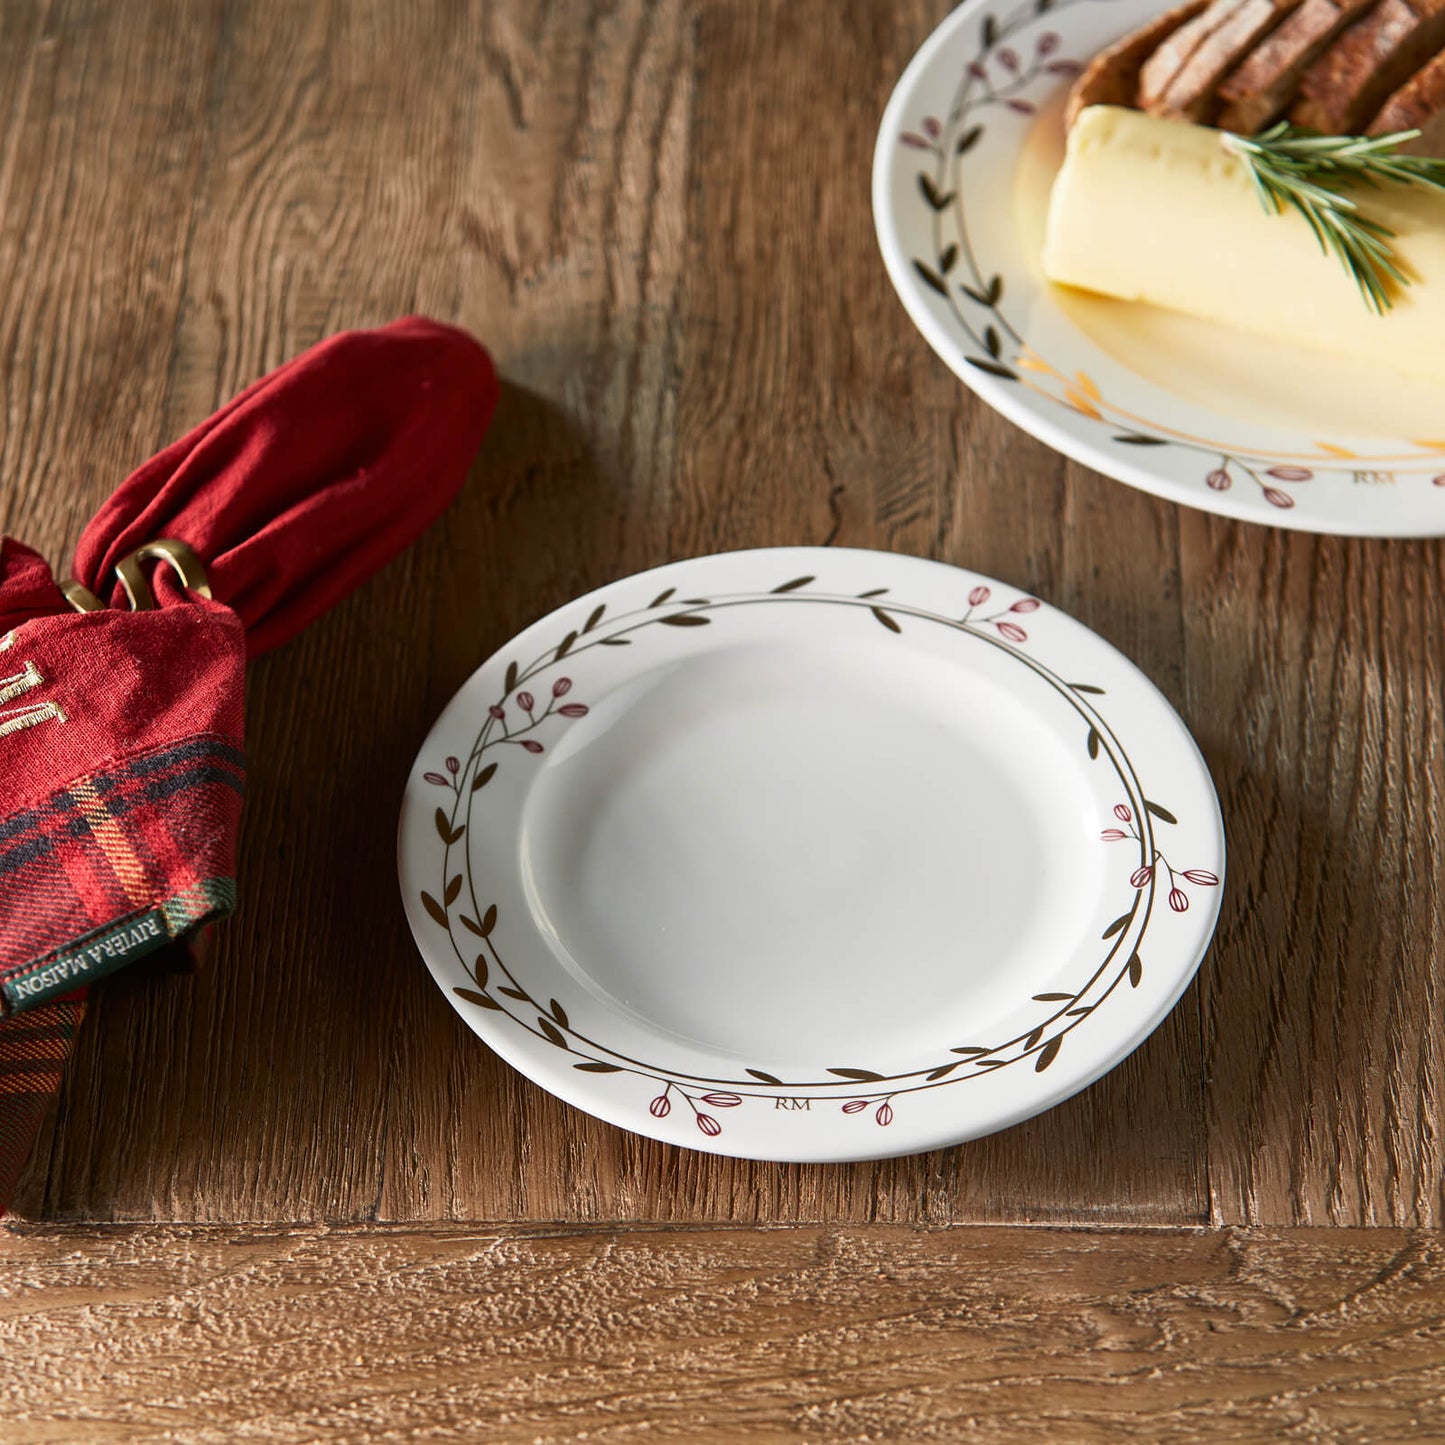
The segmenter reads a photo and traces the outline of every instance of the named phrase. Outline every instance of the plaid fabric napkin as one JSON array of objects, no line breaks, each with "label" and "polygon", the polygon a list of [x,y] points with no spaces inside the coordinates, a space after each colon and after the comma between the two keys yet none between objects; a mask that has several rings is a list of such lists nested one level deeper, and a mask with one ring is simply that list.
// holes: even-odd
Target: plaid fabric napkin
[{"label": "plaid fabric napkin", "polygon": [[73,581],[62,590],[39,555],[10,538],[0,539],[0,1211],[6,1206],[62,1072],[92,982],[232,911],[235,905],[235,848],[244,779],[243,684],[245,659],[283,643],[413,541],[448,504],[463,481],[496,405],[497,381],[487,354],[463,332],[412,317],[379,330],[335,336],[259,382],[131,476],[102,508],[76,547]]}]

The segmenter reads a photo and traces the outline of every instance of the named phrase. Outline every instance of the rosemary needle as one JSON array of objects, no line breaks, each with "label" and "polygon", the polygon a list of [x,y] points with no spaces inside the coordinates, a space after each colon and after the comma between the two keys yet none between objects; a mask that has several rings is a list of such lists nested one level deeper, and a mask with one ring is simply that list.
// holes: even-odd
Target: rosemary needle
[{"label": "rosemary needle", "polygon": [[1343,192],[1350,186],[1377,188],[1384,180],[1407,186],[1416,182],[1445,192],[1445,159],[1395,155],[1396,148],[1420,135],[1415,129],[1377,137],[1326,136],[1280,121],[1251,138],[1225,134],[1224,145],[1243,161],[1265,210],[1278,215],[1288,206],[1301,214],[1326,254],[1334,254],[1357,283],[1368,309],[1381,316],[1393,306],[1389,283],[1409,284],[1389,244],[1395,233],[1362,213],[1357,202]]}]

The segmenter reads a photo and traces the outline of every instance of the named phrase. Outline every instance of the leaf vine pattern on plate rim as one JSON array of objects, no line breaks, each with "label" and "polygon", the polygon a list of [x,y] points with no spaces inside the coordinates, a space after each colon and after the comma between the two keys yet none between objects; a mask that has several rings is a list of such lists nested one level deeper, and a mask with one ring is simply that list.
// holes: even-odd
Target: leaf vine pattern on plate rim
[{"label": "leaf vine pattern on plate rim", "polygon": [[[1053,1065],[1070,1034],[1123,983],[1138,988],[1144,968],[1138,949],[1153,917],[1157,868],[1169,869],[1171,907],[1179,913],[1177,880],[1155,840],[1154,826],[1178,821],[1167,808],[1146,796],[1125,750],[1094,702],[1105,690],[1093,684],[1065,681],[1025,650],[1029,633],[1020,621],[1043,605],[1030,595],[996,600],[992,586],[979,582],[968,588],[957,616],[946,616],[901,602],[884,587],[847,595],[814,590],[815,576],[802,576],[765,591],[679,599],[669,587],[644,606],[608,618],[606,604],[597,604],[584,623],[526,664],[508,664],[501,696],[491,703],[466,759],[448,755],[441,769],[423,772],[422,782],[447,791],[452,808],[438,807],[433,821],[442,847],[439,889],[419,894],[425,913],[444,933],[470,984],[452,988],[457,996],[479,1008],[502,1013],[525,1032],[573,1056],[579,1072],[636,1076],[661,1089],[646,1106],[654,1119],[669,1117],[678,1098],[704,1136],[716,1137],[724,1131],[715,1111],[735,1108],[750,1100],[818,1102],[832,1096],[846,1116],[866,1116],[883,1128],[894,1120],[896,1098],[965,1081],[1029,1059],[1038,1073]],[[1077,713],[1088,760],[1110,764],[1129,801],[1115,805],[1115,817],[1130,830],[1105,830],[1104,841],[1132,840],[1139,852],[1130,876],[1132,896],[1124,912],[1101,931],[1106,950],[1090,978],[1076,990],[1035,995],[1034,1001],[1047,1006],[1040,1021],[999,1044],[960,1043],[926,1066],[893,1075],[854,1065],[825,1067],[815,1078],[788,1080],[748,1066],[735,1078],[694,1076],[625,1055],[577,1029],[559,999],[539,999],[511,971],[497,948],[498,905],[481,906],[464,841],[476,798],[498,772],[496,750],[517,746],[532,757],[544,751],[548,722],[581,719],[589,709],[572,698],[571,662],[596,648],[632,645],[648,627],[701,628],[735,608],[767,605],[849,606],[895,636],[914,624],[941,625],[1019,661]],[[1215,875],[1195,870],[1178,875],[1194,884],[1217,883]],[[560,668],[565,659],[570,667],[543,687],[543,676]],[[451,862],[454,848],[462,851],[460,865]]]},{"label": "leaf vine pattern on plate rim", "polygon": [[[1059,55],[1061,38],[1050,17],[1081,3],[1098,4],[1098,0],[1031,1],[1000,20],[989,10],[980,17],[976,50],[965,64],[945,121],[931,114],[897,136],[900,145],[933,155],[933,171],[917,171],[919,199],[930,213],[934,256],[913,258],[914,273],[947,305],[952,323],[963,333],[975,354],[964,354],[967,365],[1000,381],[1025,387],[1040,397],[1106,427],[1115,446],[1168,447],[1195,452],[1202,460],[1198,479],[1215,492],[1229,490],[1238,480],[1253,485],[1267,504],[1283,511],[1296,507],[1298,485],[1320,478],[1345,477],[1356,483],[1392,483],[1400,476],[1427,476],[1435,487],[1445,488],[1445,440],[1411,440],[1406,452],[1372,458],[1331,443],[1317,441],[1313,453],[1271,453],[1193,436],[1129,412],[1108,400],[1086,372],[1064,373],[1027,344],[1004,310],[1006,279],[1002,273],[984,274],[970,237],[962,173],[965,161],[987,133],[980,111],[1001,110],[1004,123],[1030,124],[1047,93],[1033,86],[1039,80],[1051,87],[1080,73],[1081,62]],[[958,239],[944,236],[943,219],[953,211]],[[952,279],[961,268],[966,279]]]}]

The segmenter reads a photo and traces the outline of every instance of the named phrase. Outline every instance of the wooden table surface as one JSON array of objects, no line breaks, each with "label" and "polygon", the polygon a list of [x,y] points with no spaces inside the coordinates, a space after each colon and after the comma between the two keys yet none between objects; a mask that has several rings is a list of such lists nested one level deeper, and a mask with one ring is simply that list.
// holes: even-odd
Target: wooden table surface
[{"label": "wooden table surface", "polygon": [[[1442,871],[1442,547],[1290,535],[1170,506],[1062,460],[965,393],[909,324],[883,273],[868,210],[871,149],[885,97],[947,0],[412,3],[408,0],[3,1],[0,25],[0,526],[62,563],[89,513],[128,470],[257,376],[327,333],[419,311],[466,325],[492,349],[507,385],[464,496],[418,547],[250,677],[241,908],[199,977],[119,976],[97,994],[60,1103],[0,1241],[0,1438],[12,1442],[100,1440],[1378,1440],[1445,1438]],[[711,550],[801,543],[875,547],[939,558],[1006,579],[1074,613],[1136,660],[1177,706],[1204,750],[1221,795],[1231,861],[1219,932],[1196,983],[1156,1035],[1111,1075],[1049,1114],[962,1148],[871,1165],[788,1167],[728,1161],[632,1137],[556,1102],[491,1056],[428,980],[406,931],[394,877],[395,811],[414,752],[446,698],[508,636],[569,597],[638,569]]]}]

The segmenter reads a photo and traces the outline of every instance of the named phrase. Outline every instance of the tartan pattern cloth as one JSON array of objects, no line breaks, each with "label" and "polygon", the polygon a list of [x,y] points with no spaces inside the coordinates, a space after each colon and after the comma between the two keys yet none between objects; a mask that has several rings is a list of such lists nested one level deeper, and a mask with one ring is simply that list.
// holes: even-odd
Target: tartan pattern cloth
[{"label": "tartan pattern cloth", "polygon": [[[0,1188],[13,1183],[25,1165],[48,1106],[60,1087],[65,1065],[85,1009],[83,992],[46,1004],[8,1023],[0,1050]],[[0,1201],[8,1197],[8,1191],[0,1194]]]},{"label": "tartan pattern cloth", "polygon": [[230,741],[212,734],[153,748],[69,783],[0,822],[0,1012],[9,1016],[0,1035],[0,1205],[8,1201],[61,1079],[85,1008],[85,985],[235,910],[234,845],[244,780],[243,755]]},{"label": "tartan pattern cloth", "polygon": [[91,983],[235,909],[235,851],[244,782],[242,691],[245,649],[244,630],[229,609],[203,599],[150,612],[34,613],[33,602],[65,603],[47,569],[35,554],[8,539],[0,544],[0,624],[24,618],[0,637],[0,1213],[8,1205],[48,1105],[58,1090]]},{"label": "tartan pattern cloth", "polygon": [[195,736],[126,757],[113,766],[74,780],[0,822],[0,1006],[7,1013],[23,1011],[88,983],[234,910],[234,844],[245,777],[242,751],[220,736]]}]

